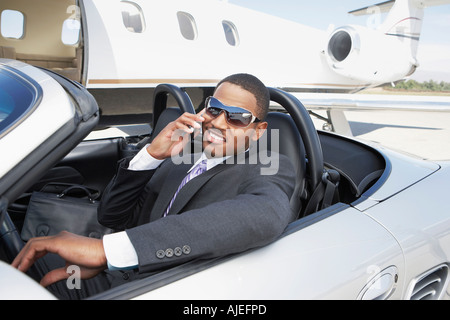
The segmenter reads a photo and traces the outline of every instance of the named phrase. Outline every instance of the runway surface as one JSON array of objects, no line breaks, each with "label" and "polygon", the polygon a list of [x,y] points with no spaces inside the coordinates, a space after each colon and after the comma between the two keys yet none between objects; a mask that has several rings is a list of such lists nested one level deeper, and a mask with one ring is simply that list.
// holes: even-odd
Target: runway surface
[{"label": "runway surface", "polygon": [[[344,113],[348,121],[354,137],[364,140],[379,143],[388,148],[412,154],[424,159],[433,160],[450,160],[450,112],[432,112],[410,111],[401,111],[372,110],[368,111],[345,111]],[[312,118],[317,129],[322,129],[323,121]],[[325,116],[326,113],[317,112]]]}]

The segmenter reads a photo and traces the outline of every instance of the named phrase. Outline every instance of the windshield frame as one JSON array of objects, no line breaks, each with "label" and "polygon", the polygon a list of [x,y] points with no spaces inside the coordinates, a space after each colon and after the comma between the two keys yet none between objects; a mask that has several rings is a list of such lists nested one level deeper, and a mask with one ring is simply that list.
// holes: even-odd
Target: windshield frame
[{"label": "windshield frame", "polygon": [[[0,121],[0,139],[4,137],[33,113],[39,105],[42,99],[42,90],[39,84],[22,73],[17,70],[12,71],[8,66],[0,64],[0,86],[13,101],[14,103],[14,109],[8,114],[4,120]],[[5,90],[5,86],[2,84],[7,84],[9,90]]]}]

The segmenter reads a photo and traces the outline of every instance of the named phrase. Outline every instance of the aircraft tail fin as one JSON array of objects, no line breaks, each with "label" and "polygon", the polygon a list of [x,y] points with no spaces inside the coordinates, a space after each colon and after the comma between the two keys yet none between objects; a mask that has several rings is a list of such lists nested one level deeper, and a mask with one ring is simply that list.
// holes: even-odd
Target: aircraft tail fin
[{"label": "aircraft tail fin", "polygon": [[372,6],[350,11],[349,13],[356,16],[369,15],[377,15],[383,13],[388,13],[384,21],[378,25],[376,29],[389,36],[396,37],[401,41],[410,45],[412,57],[416,57],[417,50],[421,32],[424,14],[424,9],[427,7],[436,6],[446,4],[450,4],[450,0],[390,0]]},{"label": "aircraft tail fin", "polygon": [[420,38],[424,14],[424,3],[417,0],[396,0],[393,4],[384,22],[379,26],[379,30],[389,36],[398,37],[401,41],[410,40],[417,45]]}]

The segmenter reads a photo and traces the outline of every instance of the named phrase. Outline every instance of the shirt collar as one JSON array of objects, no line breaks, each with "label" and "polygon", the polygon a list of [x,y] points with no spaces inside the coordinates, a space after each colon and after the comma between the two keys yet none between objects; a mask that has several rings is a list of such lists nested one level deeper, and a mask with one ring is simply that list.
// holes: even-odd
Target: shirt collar
[{"label": "shirt collar", "polygon": [[211,169],[217,165],[224,162],[227,159],[231,157],[232,156],[219,157],[215,157],[209,158],[204,154],[206,153],[202,153],[201,157],[199,158],[189,170],[188,173],[198,164],[204,160],[206,160],[207,166],[207,170]]}]

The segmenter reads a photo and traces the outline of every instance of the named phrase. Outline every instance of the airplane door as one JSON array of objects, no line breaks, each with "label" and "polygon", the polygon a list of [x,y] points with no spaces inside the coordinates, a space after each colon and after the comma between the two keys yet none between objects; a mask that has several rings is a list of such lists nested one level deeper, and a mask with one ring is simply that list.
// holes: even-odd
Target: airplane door
[{"label": "airplane door", "polygon": [[[36,66],[45,68],[60,74],[72,80],[81,82],[81,77],[83,61],[83,40],[80,21],[80,11],[76,0],[1,0],[0,5],[1,18],[9,21],[8,28],[4,28],[0,41],[0,57],[18,60]],[[2,54],[4,51],[8,55]]]}]

